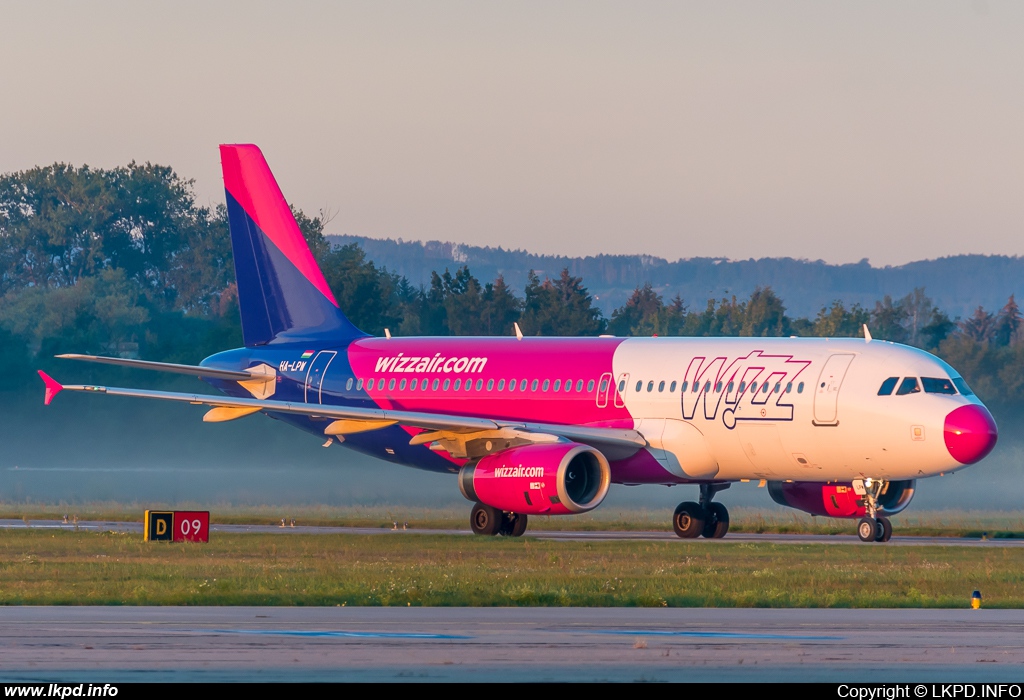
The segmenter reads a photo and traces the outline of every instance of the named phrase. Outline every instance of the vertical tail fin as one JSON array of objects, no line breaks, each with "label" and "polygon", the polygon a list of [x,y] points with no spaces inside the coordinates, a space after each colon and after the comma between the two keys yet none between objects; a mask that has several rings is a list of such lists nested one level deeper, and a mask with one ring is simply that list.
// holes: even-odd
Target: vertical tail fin
[{"label": "vertical tail fin", "polygon": [[329,339],[343,342],[364,335],[342,313],[297,224],[259,148],[254,145],[221,145],[220,149],[244,341],[247,347],[278,341],[304,341]]}]

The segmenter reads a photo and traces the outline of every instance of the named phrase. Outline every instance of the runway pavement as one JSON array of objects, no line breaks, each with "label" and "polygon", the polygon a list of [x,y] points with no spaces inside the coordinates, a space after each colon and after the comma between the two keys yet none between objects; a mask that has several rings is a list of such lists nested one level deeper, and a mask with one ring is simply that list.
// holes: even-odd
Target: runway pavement
[{"label": "runway pavement", "polygon": [[[233,533],[298,534],[409,535],[473,535],[469,530],[418,529],[317,526],[233,525],[211,524],[211,532]],[[548,531],[530,529],[525,536],[546,540],[589,541],[631,540],[644,541],[682,541],[670,531]],[[722,542],[757,542],[783,544],[845,544],[865,546],[852,532],[854,527],[851,522],[851,535],[826,535],[731,533],[723,540],[685,540],[691,542],[706,542],[710,547]],[[88,521],[66,524],[59,520],[35,520],[27,522],[13,519],[0,519],[0,529],[49,528],[53,529],[142,533],[144,527],[138,522]],[[885,546],[919,546],[924,545],[986,547],[992,548],[1011,547],[1024,547],[1024,539],[996,539],[902,536],[897,532]],[[883,546],[877,542],[869,546]]]},{"label": "runway pavement", "polygon": [[1024,611],[988,610],[639,609],[579,608],[356,608],[0,607],[0,681],[113,682],[159,680],[329,681],[333,680],[542,681],[552,680],[691,681],[973,682],[1022,681],[1024,668]]}]

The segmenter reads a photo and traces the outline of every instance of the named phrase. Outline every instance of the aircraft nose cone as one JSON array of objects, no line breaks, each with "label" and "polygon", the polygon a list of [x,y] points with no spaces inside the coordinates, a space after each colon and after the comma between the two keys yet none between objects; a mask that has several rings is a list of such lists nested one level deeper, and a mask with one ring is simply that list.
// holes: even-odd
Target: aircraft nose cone
[{"label": "aircraft nose cone", "polygon": [[979,461],[991,452],[997,442],[997,427],[991,414],[984,406],[974,405],[966,405],[955,409],[946,417],[944,425],[944,439],[948,450],[952,457],[963,464],[972,464]]}]

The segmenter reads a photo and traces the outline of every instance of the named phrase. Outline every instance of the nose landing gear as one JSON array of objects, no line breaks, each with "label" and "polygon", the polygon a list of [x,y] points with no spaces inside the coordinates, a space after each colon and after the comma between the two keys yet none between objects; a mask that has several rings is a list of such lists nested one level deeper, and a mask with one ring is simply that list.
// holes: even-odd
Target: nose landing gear
[{"label": "nose landing gear", "polygon": [[866,515],[858,521],[857,533],[861,541],[868,542],[886,542],[890,540],[893,532],[891,523],[887,517],[878,515],[878,500],[885,492],[888,486],[888,481],[869,479],[855,480],[853,484],[855,492],[862,497],[865,507]]},{"label": "nose landing gear", "polygon": [[729,527],[729,512],[723,504],[712,501],[713,496],[720,491],[729,488],[730,484],[701,484],[700,489],[700,503],[684,502],[677,506],[673,518],[673,529],[679,538],[696,538],[702,536],[706,538],[721,538],[725,536]]}]

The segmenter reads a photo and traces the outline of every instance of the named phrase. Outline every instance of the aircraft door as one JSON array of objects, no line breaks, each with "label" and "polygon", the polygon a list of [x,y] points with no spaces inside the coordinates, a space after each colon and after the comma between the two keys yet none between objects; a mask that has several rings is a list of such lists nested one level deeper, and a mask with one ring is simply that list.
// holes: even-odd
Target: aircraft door
[{"label": "aircraft door", "polygon": [[322,403],[322,383],[328,367],[337,354],[336,351],[320,351],[313,359],[308,369],[306,378],[304,399],[306,403]]},{"label": "aircraft door", "polygon": [[596,398],[597,408],[607,408],[609,393],[615,390],[612,384],[613,375],[610,373],[604,373],[600,378],[598,385],[598,389]]},{"label": "aircraft door", "polygon": [[614,388],[614,406],[617,408],[622,408],[625,406],[624,399],[624,395],[627,389],[629,378],[629,373],[623,373],[619,375]]},{"label": "aircraft door", "polygon": [[814,408],[814,424],[832,426],[838,424],[837,410],[838,406],[838,396],[844,378],[851,363],[855,356],[851,354],[839,354],[830,356],[822,369],[815,389]]}]

